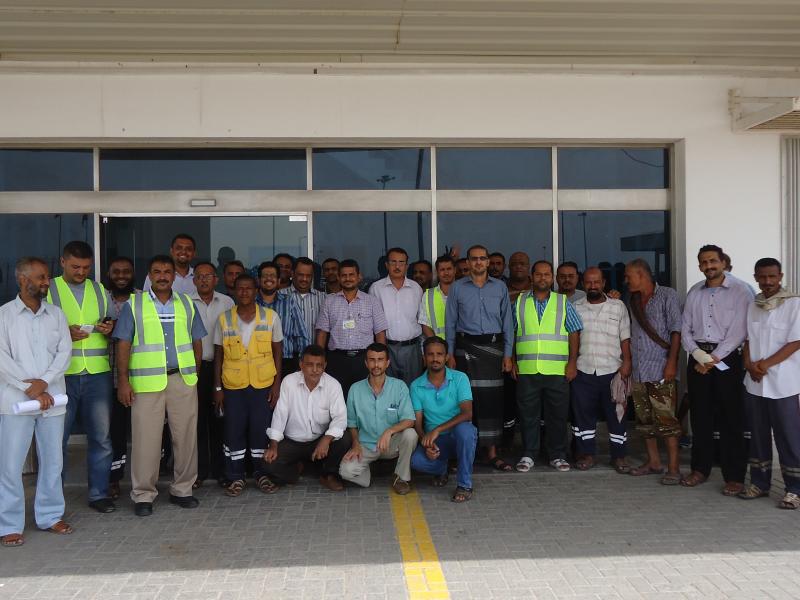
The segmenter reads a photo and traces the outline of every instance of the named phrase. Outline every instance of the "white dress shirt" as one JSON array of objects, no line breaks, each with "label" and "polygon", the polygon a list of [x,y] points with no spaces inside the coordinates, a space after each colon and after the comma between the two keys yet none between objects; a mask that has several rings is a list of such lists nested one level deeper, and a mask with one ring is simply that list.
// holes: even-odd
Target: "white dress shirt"
[{"label": "white dress shirt", "polygon": [[[48,384],[46,391],[52,396],[66,393],[65,374],[71,358],[72,343],[65,315],[61,309],[43,301],[35,314],[18,297],[0,307],[0,414],[13,414],[13,406],[18,402],[30,400],[23,392],[31,386],[24,379],[41,379]],[[45,416],[55,416],[66,413],[66,406],[45,410]]]},{"label": "white dress shirt", "polygon": [[275,408],[267,434],[270,440],[280,441],[287,437],[294,441],[301,442],[314,441],[325,434],[337,439],[341,438],[347,426],[347,413],[341,385],[336,379],[324,372],[319,382],[313,390],[308,389],[302,371],[290,374],[282,380],[279,399]]},{"label": "white dress shirt", "polygon": [[[424,291],[420,301],[417,316],[417,322],[421,325],[431,327],[430,321],[428,317],[427,307],[427,303],[424,295]],[[447,299],[447,295],[442,291],[443,298],[446,308]],[[436,287],[441,291],[441,287],[437,285]]]},{"label": "white dress shirt", "polygon": [[[752,303],[747,310],[747,331],[750,360],[753,362],[770,357],[788,343],[800,340],[800,298],[788,298],[778,307],[770,311],[763,310]],[[800,394],[800,351],[797,351],[784,361],[768,369],[767,374],[758,383],[752,380],[749,373],[745,374],[745,387],[750,394],[767,398],[780,399]]]},{"label": "white dress shirt", "polygon": [[423,292],[422,288],[415,281],[405,278],[403,285],[399,290],[395,287],[390,278],[386,277],[375,282],[371,286],[369,292],[380,300],[388,323],[388,328],[386,334],[388,340],[397,341],[406,341],[419,337],[422,331],[420,325],[417,321],[418,312]]},{"label": "white dress shirt", "polygon": [[591,304],[585,296],[572,304],[584,323],[580,336],[580,344],[577,365],[578,370],[587,374],[606,375],[616,372],[622,365],[621,342],[631,337],[629,314],[623,301],[607,298],[603,303]]},{"label": "white dress shirt", "polygon": [[[194,275],[194,271],[193,267],[190,267],[186,275],[182,275],[176,271],[174,281],[172,285],[172,291],[179,293],[183,293],[192,296],[196,291],[196,287],[193,280]],[[142,290],[147,291],[151,289],[151,282],[148,273]]]},{"label": "white dress shirt", "polygon": [[202,339],[202,360],[207,361],[213,361],[214,357],[214,346],[215,332],[218,322],[219,316],[234,306],[234,301],[228,296],[218,292],[214,291],[211,302],[207,304],[201,299],[199,294],[196,290],[190,294],[207,333]]}]

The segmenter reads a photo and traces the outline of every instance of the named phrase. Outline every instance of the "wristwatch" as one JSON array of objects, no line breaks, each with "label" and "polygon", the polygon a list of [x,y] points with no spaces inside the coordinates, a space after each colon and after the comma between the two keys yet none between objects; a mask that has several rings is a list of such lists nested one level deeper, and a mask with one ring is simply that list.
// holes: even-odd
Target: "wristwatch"
[{"label": "wristwatch", "polygon": [[223,389],[222,387],[218,387],[218,386],[213,389],[217,392],[221,392]]}]

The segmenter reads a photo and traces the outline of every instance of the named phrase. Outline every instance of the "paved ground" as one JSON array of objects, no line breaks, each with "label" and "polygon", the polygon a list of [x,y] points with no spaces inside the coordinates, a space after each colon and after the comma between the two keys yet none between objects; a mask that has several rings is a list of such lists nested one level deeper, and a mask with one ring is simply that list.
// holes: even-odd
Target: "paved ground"
[{"label": "paved ground", "polygon": [[[449,502],[450,489],[435,489],[418,477],[416,491],[422,510],[404,528],[396,519],[386,477],[378,477],[370,490],[350,488],[338,495],[322,490],[314,478],[303,478],[299,484],[268,497],[250,487],[240,499],[225,498],[217,487],[207,483],[198,493],[202,506],[190,511],[167,504],[164,491],[151,518],[136,518],[126,497],[115,514],[98,515],[85,506],[83,485],[68,485],[67,517],[77,530],[72,536],[59,537],[29,528],[25,547],[0,550],[0,599],[47,598],[208,599],[263,598],[448,598],[439,586],[426,594],[413,574],[441,569],[450,598],[795,598],[800,588],[800,514],[774,508],[778,496],[748,502],[721,496],[719,474],[695,490],[659,486],[657,477],[623,477],[602,466],[588,472],[558,473],[540,466],[528,474],[502,474],[481,470],[475,479],[476,493],[472,501],[459,507]],[[422,562],[410,564],[407,548],[418,545]],[[423,539],[429,533],[432,546]]]}]

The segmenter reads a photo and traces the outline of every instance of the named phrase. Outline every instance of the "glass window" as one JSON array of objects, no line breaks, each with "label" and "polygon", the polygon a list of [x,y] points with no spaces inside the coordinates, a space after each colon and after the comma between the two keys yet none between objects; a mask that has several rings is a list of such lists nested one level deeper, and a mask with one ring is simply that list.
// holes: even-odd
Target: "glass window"
[{"label": "glass window", "polygon": [[575,261],[582,272],[588,266],[598,266],[604,271],[609,288],[624,290],[624,265],[635,258],[644,258],[650,265],[659,284],[670,285],[669,211],[561,211],[559,233],[561,261]]},{"label": "glass window", "polygon": [[669,188],[669,151],[665,148],[558,148],[558,184],[560,189],[662,189]]},{"label": "glass window", "polygon": [[392,149],[314,149],[312,162],[313,189],[342,190],[350,189],[355,190],[401,190],[430,189],[430,150],[426,148],[396,148]]},{"label": "glass window", "polygon": [[362,288],[366,289],[372,282],[386,276],[385,255],[387,249],[393,247],[402,247],[409,253],[409,263],[422,258],[429,260],[431,225],[430,212],[315,212],[313,217],[314,237],[314,260],[319,263],[330,257],[338,259],[352,258],[358,261],[363,278]]},{"label": "glass window", "polygon": [[15,265],[17,260],[24,256],[36,256],[43,259],[49,265],[51,276],[61,275],[60,257],[64,245],[70,241],[80,240],[93,245],[93,219],[91,214],[50,214],[0,214],[0,228],[3,232],[2,242],[0,248],[0,303],[4,303],[14,298],[18,291],[15,275]]},{"label": "glass window", "polygon": [[438,254],[441,255],[454,249],[459,256],[465,257],[468,248],[475,244],[485,245],[490,252],[500,252],[506,257],[506,263],[513,252],[520,251],[527,253],[532,262],[539,259],[552,260],[552,217],[549,211],[524,211],[490,212],[437,212],[437,220]]},{"label": "glass window", "polygon": [[108,217],[106,223],[102,228],[102,254],[104,271],[113,257],[128,256],[134,260],[137,286],[143,285],[147,272],[147,266],[152,255],[169,253],[170,242],[177,233],[187,233],[195,239],[197,247],[195,261],[209,261],[221,268],[233,259],[240,260],[248,268],[255,267],[264,260],[271,260],[276,253],[285,252],[295,256],[307,255],[307,222],[290,220],[289,216],[206,217]]},{"label": "glass window", "polygon": [[436,157],[437,169],[437,189],[447,190],[468,189],[547,189],[552,187],[551,166],[551,148],[438,148]]},{"label": "glass window", "polygon": [[48,150],[30,149],[0,149],[0,191],[91,191],[93,187],[93,154],[91,149]]},{"label": "glass window", "polygon": [[213,190],[274,189],[299,190],[306,189],[306,154],[305,149],[110,149],[100,152],[100,186],[102,190],[122,191],[143,190]]}]

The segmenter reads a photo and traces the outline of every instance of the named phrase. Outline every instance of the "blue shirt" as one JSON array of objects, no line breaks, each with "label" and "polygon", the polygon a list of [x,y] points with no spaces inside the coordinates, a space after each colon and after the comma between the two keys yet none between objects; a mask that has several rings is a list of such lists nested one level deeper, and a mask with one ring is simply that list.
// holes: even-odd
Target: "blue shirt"
[{"label": "blue shirt", "polygon": [[[166,356],[166,369],[174,369],[179,367],[176,348],[174,330],[174,301],[176,293],[163,305],[152,292],[144,292],[150,294],[153,299],[156,310],[159,317],[164,335],[164,341]],[[130,301],[123,305],[112,335],[116,339],[132,342],[135,334],[135,325]],[[193,340],[199,340],[206,336],[207,332],[196,309],[191,324],[190,335]],[[192,303],[191,298],[188,303]]]},{"label": "blue shirt", "polygon": [[424,431],[429,432],[458,415],[460,411],[460,404],[467,401],[472,401],[472,392],[467,375],[463,372],[446,368],[445,380],[441,387],[437,388],[429,381],[427,371],[413,381],[410,387],[411,400],[415,412],[423,412],[424,422]]},{"label": "blue shirt", "polygon": [[310,339],[305,326],[303,317],[300,307],[295,298],[291,295],[276,293],[273,303],[266,303],[259,292],[256,298],[256,303],[260,306],[274,310],[280,318],[283,336],[283,358],[291,358],[299,355],[306,346],[306,340]]},{"label": "blue shirt", "polygon": [[[581,318],[575,309],[572,302],[567,301],[566,308],[565,327],[568,333],[580,332],[583,328],[583,323]],[[540,323],[550,298],[557,294],[551,291],[551,295],[541,301],[532,295]],[[513,312],[514,331],[516,331],[518,326],[518,314],[519,306]],[[518,300],[524,297],[521,293]]]},{"label": "blue shirt", "polygon": [[387,376],[381,393],[376,396],[367,378],[352,385],[349,391],[347,401],[347,426],[358,430],[359,442],[370,450],[375,450],[378,439],[389,428],[404,420],[414,420],[415,416],[407,386],[402,380]]},{"label": "blue shirt", "polygon": [[475,335],[503,333],[504,337],[504,357],[511,357],[514,343],[514,334],[512,313],[507,286],[501,281],[490,276],[482,288],[475,285],[470,276],[456,281],[450,287],[447,298],[445,318],[446,338],[450,352],[454,351],[457,332]]}]

